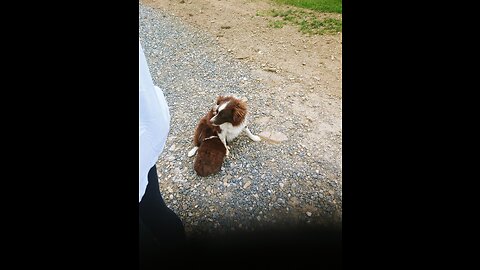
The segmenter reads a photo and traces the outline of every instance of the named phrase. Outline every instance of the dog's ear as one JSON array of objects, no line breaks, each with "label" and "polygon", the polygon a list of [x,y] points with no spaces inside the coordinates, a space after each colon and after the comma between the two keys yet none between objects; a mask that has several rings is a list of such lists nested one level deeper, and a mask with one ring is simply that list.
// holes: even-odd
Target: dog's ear
[{"label": "dog's ear", "polygon": [[240,101],[237,104],[233,109],[233,125],[237,125],[241,123],[244,119],[246,114],[246,103]]}]

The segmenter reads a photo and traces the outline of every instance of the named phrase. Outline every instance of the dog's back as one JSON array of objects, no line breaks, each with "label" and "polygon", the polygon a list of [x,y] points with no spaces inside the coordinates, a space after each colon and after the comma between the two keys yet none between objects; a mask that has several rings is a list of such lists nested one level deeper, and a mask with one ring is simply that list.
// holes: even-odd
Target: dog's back
[{"label": "dog's back", "polygon": [[194,164],[194,168],[197,174],[201,176],[207,176],[219,172],[223,163],[226,153],[226,149],[224,145],[218,137],[219,136],[213,136],[203,140],[200,145],[198,149],[197,155]]},{"label": "dog's back", "polygon": [[194,145],[198,147],[197,154],[194,164],[194,170],[201,176],[207,176],[219,172],[223,163],[226,153],[226,148],[218,136],[218,132],[220,128],[211,124],[210,121],[214,114],[214,110],[210,110],[199,122],[194,135]]}]

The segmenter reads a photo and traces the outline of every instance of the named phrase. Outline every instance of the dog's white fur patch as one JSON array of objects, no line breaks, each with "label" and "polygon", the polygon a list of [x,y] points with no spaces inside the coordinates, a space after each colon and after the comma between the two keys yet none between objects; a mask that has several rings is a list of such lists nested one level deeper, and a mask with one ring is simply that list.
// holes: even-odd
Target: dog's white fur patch
[{"label": "dog's white fur patch", "polygon": [[220,107],[218,109],[218,113],[220,113],[224,108],[225,110],[225,108],[228,104],[230,101],[228,101],[220,105]]},{"label": "dog's white fur patch", "polygon": [[256,141],[256,142],[261,141],[261,138],[259,136],[255,135],[252,134],[248,128],[249,127],[245,127],[245,129],[244,129],[247,135],[251,140]]},{"label": "dog's white fur patch", "polygon": [[226,146],[226,141],[230,142],[234,139],[241,133],[245,126],[245,122],[237,126],[233,126],[231,123],[227,122],[220,125],[221,130],[222,130],[218,135],[219,137]]}]

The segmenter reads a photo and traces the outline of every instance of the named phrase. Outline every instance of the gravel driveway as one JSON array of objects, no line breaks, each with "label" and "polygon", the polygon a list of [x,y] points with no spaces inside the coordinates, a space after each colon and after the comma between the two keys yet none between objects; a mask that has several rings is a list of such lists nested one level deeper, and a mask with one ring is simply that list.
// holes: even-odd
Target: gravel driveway
[{"label": "gravel driveway", "polygon": [[171,127],[166,146],[157,164],[161,192],[168,206],[177,213],[184,223],[188,238],[207,233],[222,233],[232,231],[250,231],[271,226],[292,225],[320,226],[333,224],[341,228],[342,212],[341,133],[334,133],[323,153],[309,152],[309,147],[295,138],[301,137],[297,126],[281,125],[281,117],[274,130],[289,139],[276,143],[268,141],[253,142],[243,133],[231,144],[231,154],[225,161],[220,173],[204,178],[196,176],[193,167],[194,158],[187,157],[187,152],[191,149],[194,130],[198,121],[209,109],[218,94],[233,94],[247,99],[250,116],[250,129],[255,135],[267,130],[269,123],[262,123],[262,119],[272,118],[275,111],[283,113],[289,109],[287,104],[276,96],[257,79],[249,66],[234,58],[224,49],[220,47],[213,36],[187,25],[177,18],[163,12],[139,4],[140,38],[155,84],[163,89],[171,114]]}]

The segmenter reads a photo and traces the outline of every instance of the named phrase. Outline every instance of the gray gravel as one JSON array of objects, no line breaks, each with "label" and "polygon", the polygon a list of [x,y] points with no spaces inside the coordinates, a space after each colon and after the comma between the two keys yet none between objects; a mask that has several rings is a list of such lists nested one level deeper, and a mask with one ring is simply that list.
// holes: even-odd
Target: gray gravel
[{"label": "gray gravel", "polygon": [[[192,237],[202,234],[244,230],[249,231],[270,226],[309,224],[317,226],[333,223],[341,227],[342,199],[341,166],[326,156],[341,156],[341,133],[331,135],[336,141],[335,153],[325,153],[323,158],[307,152],[307,147],[292,139],[294,130],[280,125],[275,129],[291,139],[278,144],[251,141],[244,133],[231,144],[231,157],[226,159],[220,173],[204,178],[196,176],[193,167],[194,158],[187,158],[187,152],[191,149],[194,130],[198,120],[205,114],[218,94],[235,94],[248,100],[251,119],[267,117],[272,110],[281,112],[285,109],[281,102],[273,102],[268,89],[252,75],[251,68],[233,57],[215,41],[215,37],[185,24],[179,19],[161,11],[139,4],[139,34],[155,84],[163,89],[171,112],[171,127],[166,146],[157,163],[160,188],[167,205],[179,215],[185,225],[187,236]],[[250,128],[255,135],[262,131],[261,125],[251,121]]]}]

